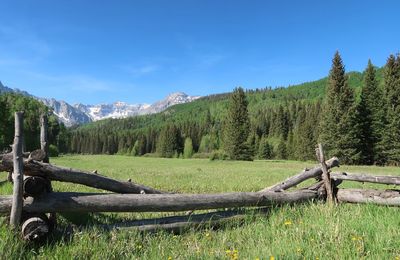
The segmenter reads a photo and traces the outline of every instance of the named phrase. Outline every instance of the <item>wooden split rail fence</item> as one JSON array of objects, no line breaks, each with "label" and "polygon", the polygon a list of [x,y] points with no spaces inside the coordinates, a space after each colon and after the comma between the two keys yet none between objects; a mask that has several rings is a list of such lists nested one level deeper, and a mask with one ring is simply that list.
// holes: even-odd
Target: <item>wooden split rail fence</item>
[{"label": "wooden split rail fence", "polygon": [[[16,112],[15,117],[15,136],[12,153],[0,155],[1,162],[0,171],[12,173],[13,189],[13,196],[0,196],[0,214],[10,214],[10,226],[16,230],[21,229],[23,238],[30,241],[40,241],[47,237],[55,225],[56,213],[69,212],[172,212],[211,209],[251,207],[258,207],[276,205],[301,203],[316,200],[325,200],[330,203],[371,203],[392,206],[400,206],[400,190],[345,189],[337,188],[342,181],[352,181],[376,183],[391,185],[400,185],[400,177],[361,174],[331,173],[330,169],[339,166],[339,160],[335,157],[325,161],[322,144],[316,150],[320,165],[310,169],[306,169],[298,174],[272,186],[256,192],[238,192],[211,194],[178,194],[159,190],[129,181],[125,182],[109,178],[98,173],[56,166],[49,163],[48,155],[47,122],[46,116],[41,116],[41,149],[28,153],[22,152],[23,132],[23,112]],[[206,223],[217,224],[227,219],[238,216],[227,212],[217,212],[186,217],[175,217],[164,219],[155,219],[150,225],[147,221],[138,222],[133,225],[136,229],[146,231],[162,229],[173,230],[202,225]],[[51,181],[70,182],[108,191],[114,193],[86,193],[52,192]],[[317,183],[305,188],[292,190],[288,190],[311,178],[317,179]],[[171,220],[181,220],[177,222]]]}]

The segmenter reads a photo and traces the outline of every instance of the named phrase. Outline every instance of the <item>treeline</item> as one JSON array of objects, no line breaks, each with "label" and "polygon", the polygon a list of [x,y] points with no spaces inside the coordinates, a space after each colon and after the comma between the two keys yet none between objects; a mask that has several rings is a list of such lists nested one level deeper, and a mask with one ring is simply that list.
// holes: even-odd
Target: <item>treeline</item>
[{"label": "treeline", "polygon": [[31,97],[13,93],[4,93],[0,95],[0,152],[4,153],[12,150],[10,146],[13,142],[14,136],[14,112],[19,111],[24,111],[24,151],[31,151],[40,148],[40,124],[39,119],[41,114],[44,113],[50,114],[49,121],[49,131],[48,135],[52,154],[57,154],[60,148],[62,152],[66,152],[69,144],[68,131],[63,124],[58,123],[56,117],[49,112],[49,109],[45,105]]},{"label": "treeline", "polygon": [[[248,115],[248,134],[246,138],[246,146],[252,158],[267,159],[275,159],[315,160],[315,144],[319,142],[324,143],[329,154],[339,156],[345,163],[356,164],[399,164],[400,157],[400,57],[391,54],[384,69],[376,69],[370,61],[364,73],[345,73],[345,68],[338,52],[332,61],[332,68],[328,78],[291,87],[274,89],[269,88],[246,91],[246,99]],[[97,122],[72,130],[69,142],[69,152],[93,154],[127,154],[135,156],[154,154],[164,157],[200,157],[227,158],[225,134],[229,124],[229,116],[232,94],[220,94],[189,103],[175,106],[159,114],[122,119],[111,119]]]}]

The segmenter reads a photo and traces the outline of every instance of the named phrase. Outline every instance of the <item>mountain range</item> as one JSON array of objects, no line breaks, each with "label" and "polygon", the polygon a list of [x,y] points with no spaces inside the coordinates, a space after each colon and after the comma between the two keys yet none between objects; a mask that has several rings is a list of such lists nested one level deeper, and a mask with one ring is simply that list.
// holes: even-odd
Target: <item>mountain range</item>
[{"label": "mountain range", "polygon": [[190,96],[182,92],[177,92],[170,94],[163,99],[152,104],[130,104],[120,101],[109,104],[105,104],[87,105],[80,103],[72,105],[62,100],[57,100],[53,98],[46,98],[36,97],[28,93],[28,92],[17,89],[13,89],[5,86],[0,81],[0,94],[10,92],[32,97],[40,101],[50,108],[58,119],[68,127],[78,125],[85,124],[90,122],[108,118],[127,118],[125,117],[157,113],[163,111],[172,105],[187,103],[200,98],[200,96]]}]

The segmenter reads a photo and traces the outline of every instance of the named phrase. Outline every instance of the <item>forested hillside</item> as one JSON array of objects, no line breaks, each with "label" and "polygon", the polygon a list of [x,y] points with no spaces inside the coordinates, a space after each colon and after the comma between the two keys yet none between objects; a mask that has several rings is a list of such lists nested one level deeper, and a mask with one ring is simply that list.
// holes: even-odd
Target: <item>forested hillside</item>
[{"label": "forested hillside", "polygon": [[[395,148],[390,148],[388,143],[383,144],[384,136],[382,132],[372,141],[373,150],[365,147],[368,130],[365,124],[371,117],[370,105],[372,98],[368,97],[368,87],[376,89],[375,99],[383,101],[379,106],[382,114],[396,114],[391,110],[396,110],[399,87],[399,68],[400,58],[391,55],[385,68],[374,68],[371,63],[365,73],[353,72],[345,74],[344,67],[338,52],[333,61],[332,69],[328,77],[315,81],[287,87],[246,90],[250,123],[250,132],[248,140],[254,158],[267,159],[272,158],[305,160],[314,158],[314,146],[319,141],[327,142],[328,150],[342,157],[346,163],[397,163]],[[223,134],[226,122],[230,93],[217,95],[207,96],[191,103],[174,106],[159,114],[121,119],[113,119],[96,122],[74,129],[71,133],[69,152],[97,154],[102,153],[113,154],[117,153],[138,156],[156,152],[163,157],[182,156],[185,149],[192,149],[196,157],[202,157],[212,153],[213,158],[224,157]],[[396,121],[395,116],[379,118],[380,124],[391,124],[392,121]],[[335,125],[340,126],[330,132],[326,130]],[[341,97],[343,91],[348,98]],[[375,121],[378,119],[373,115]]]},{"label": "forested hillside", "polygon": [[47,107],[32,97],[16,93],[8,92],[10,93],[4,93],[0,95],[0,151],[5,152],[11,149],[10,145],[13,143],[14,133],[14,112],[19,111],[24,111],[24,135],[25,151],[31,151],[40,148],[40,142],[39,137],[40,129],[39,118],[42,113],[48,113],[52,116],[49,117],[49,139],[53,153],[58,151],[58,147],[63,151],[67,150],[68,137],[67,136],[67,130],[63,125],[58,123],[57,119],[53,116]]}]

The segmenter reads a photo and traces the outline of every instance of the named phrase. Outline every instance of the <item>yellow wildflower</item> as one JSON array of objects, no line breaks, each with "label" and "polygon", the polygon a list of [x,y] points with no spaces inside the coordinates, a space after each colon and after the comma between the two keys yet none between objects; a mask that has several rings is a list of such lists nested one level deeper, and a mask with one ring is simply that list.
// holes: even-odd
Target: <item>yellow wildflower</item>
[{"label": "yellow wildflower", "polygon": [[275,260],[275,257],[274,256],[270,256],[270,260]]},{"label": "yellow wildflower", "polygon": [[288,220],[287,219],[284,223],[284,225],[289,226],[287,225],[292,225],[292,221]]}]

